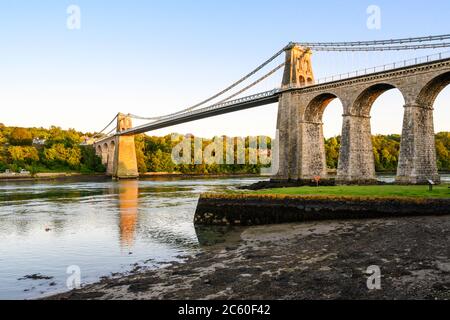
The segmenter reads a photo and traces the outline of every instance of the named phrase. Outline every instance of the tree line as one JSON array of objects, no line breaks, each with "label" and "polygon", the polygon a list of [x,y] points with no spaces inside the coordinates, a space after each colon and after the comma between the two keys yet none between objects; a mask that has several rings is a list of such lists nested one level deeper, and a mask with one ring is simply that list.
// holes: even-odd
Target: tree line
[{"label": "tree line", "polygon": [[[266,150],[271,148],[271,142],[270,138],[266,138],[266,149],[258,149],[251,146],[248,139],[245,139],[245,164],[208,164],[203,162],[202,164],[194,164],[195,153],[194,144],[194,139],[191,139],[191,150],[192,148],[191,164],[174,164],[172,160],[172,149],[181,141],[178,139],[172,139],[172,135],[161,137],[140,135],[135,137],[138,167],[139,173],[152,172],[177,172],[185,174],[256,174],[260,173],[261,168],[267,166],[260,163],[260,161],[254,161],[258,164],[253,164],[249,161],[250,153],[264,152]],[[213,139],[205,139],[201,138],[202,143],[201,150],[204,151],[207,146],[213,143]],[[224,144],[223,154],[226,155],[226,144]],[[229,137],[221,136],[220,138],[226,141]],[[235,163],[239,162],[235,153]],[[235,151],[237,151],[237,143],[235,143]],[[254,141],[260,137],[253,137]]]},{"label": "tree line", "polygon": [[[95,134],[79,132],[73,129],[63,131],[60,127],[42,128],[30,128],[8,127],[0,124],[0,173],[8,169],[15,172],[25,169],[32,173],[47,172],[78,172],[87,174],[92,173],[102,173],[106,170],[92,147],[81,145],[87,138],[91,137]],[[138,135],[135,139],[138,166],[139,172],[178,172],[186,174],[255,174],[260,172],[262,164],[203,164],[199,165],[189,164],[175,165],[172,160],[172,149],[178,141],[172,141],[172,135],[161,137]],[[379,135],[373,136],[373,148],[375,160],[376,170],[380,172],[387,171],[396,171],[399,155],[401,136],[395,135]],[[450,132],[436,133],[436,145],[438,168],[442,171],[450,171]],[[338,164],[340,144],[340,137],[335,137],[325,140],[325,145],[327,166],[331,169],[336,169]],[[245,146],[247,161],[249,153],[253,151],[247,140]],[[203,139],[202,145],[204,149],[213,139]],[[272,147],[269,140],[268,148]]]},{"label": "tree line", "polygon": [[90,137],[94,135],[90,134],[84,134],[73,129],[67,130],[63,130],[58,127],[51,127],[50,129],[38,128],[31,128],[9,127],[0,124],[0,173],[8,169],[13,172],[17,172],[23,169],[32,173],[32,174],[44,172],[78,172],[86,174],[100,172],[105,172],[105,168],[91,146],[82,146],[85,137]]},{"label": "tree line", "polygon": [[[136,138],[139,172],[171,172],[176,171],[184,173],[224,174],[231,173],[259,173],[261,165],[188,165],[175,166],[171,160],[171,155],[173,144],[171,140],[171,136],[159,137],[151,137],[142,135]],[[400,150],[401,135],[395,134],[391,135],[376,135],[372,137],[373,148],[376,170],[378,172],[396,172]],[[450,171],[450,132],[441,132],[436,135],[437,164],[440,171]],[[340,145],[340,136],[325,139],[326,162],[329,169],[337,169],[339,157]],[[210,144],[213,140],[203,139],[204,146]],[[246,145],[246,154],[248,157],[249,149],[248,142]],[[270,150],[270,141],[268,147]]]},{"label": "tree line", "polygon": [[[401,136],[397,134],[390,135],[376,135],[372,137],[373,148],[376,171],[379,172],[391,172],[396,171],[398,163],[400,148]],[[442,132],[435,135],[436,144],[437,160],[438,169],[441,171],[450,171],[450,132]],[[337,169],[340,145],[340,137],[336,137],[325,140],[325,145],[327,164],[328,168],[333,169]]]}]

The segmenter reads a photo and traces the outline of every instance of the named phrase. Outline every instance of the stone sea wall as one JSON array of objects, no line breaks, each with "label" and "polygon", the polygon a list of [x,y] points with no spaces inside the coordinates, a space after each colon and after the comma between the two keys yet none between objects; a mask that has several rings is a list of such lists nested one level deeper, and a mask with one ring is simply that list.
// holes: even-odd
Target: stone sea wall
[{"label": "stone sea wall", "polygon": [[243,226],[273,224],[320,220],[358,219],[367,218],[432,215],[443,215],[450,214],[450,199],[387,198],[349,197],[317,196],[303,196],[263,195],[205,194],[200,197],[193,222],[197,225],[211,225],[226,226],[230,225]]}]

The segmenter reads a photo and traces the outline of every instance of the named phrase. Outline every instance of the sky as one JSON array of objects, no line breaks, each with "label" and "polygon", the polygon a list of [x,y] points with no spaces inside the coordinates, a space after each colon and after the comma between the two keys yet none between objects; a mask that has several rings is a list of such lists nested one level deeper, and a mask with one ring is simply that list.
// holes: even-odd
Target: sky
[{"label": "sky", "polygon": [[[88,132],[100,130],[119,112],[151,117],[178,111],[204,99],[219,91],[247,73],[291,41],[307,42],[371,40],[433,35],[448,33],[448,15],[450,4],[449,0],[421,1],[349,0],[345,1],[239,0],[173,0],[133,1],[79,0],[15,1],[0,0],[0,122],[10,126],[39,127],[57,126]],[[266,106],[185,124],[149,133],[159,135],[175,132],[207,137],[224,134],[236,136],[259,135],[275,136],[277,104]],[[428,51],[359,55],[314,53],[313,67],[317,77],[326,76],[433,53]],[[399,91],[393,90],[381,96],[372,108],[372,133],[400,133],[403,116],[403,99]],[[442,91],[435,104],[435,131],[450,131],[450,87]],[[342,108],[338,100],[327,108],[324,117],[324,130],[327,137],[337,135],[341,132]],[[367,9],[371,4],[380,7],[380,29],[367,28]],[[74,4],[80,9],[79,30],[66,23],[73,17],[66,9]],[[256,90],[267,90],[280,85],[279,73]]]}]

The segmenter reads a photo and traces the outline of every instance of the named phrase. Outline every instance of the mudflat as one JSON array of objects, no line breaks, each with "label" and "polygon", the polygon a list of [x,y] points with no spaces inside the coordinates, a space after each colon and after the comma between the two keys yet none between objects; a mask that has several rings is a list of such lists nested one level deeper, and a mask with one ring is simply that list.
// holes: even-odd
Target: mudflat
[{"label": "mudflat", "polygon": [[[415,217],[361,220],[329,221],[237,228],[227,233],[227,238],[225,242],[209,246],[202,246],[197,255],[185,258],[184,262],[173,263],[164,268],[144,271],[136,270],[130,274],[112,278],[105,278],[100,282],[66,293],[53,296],[47,299],[292,299],[450,299],[450,216],[425,216]],[[370,266],[379,266],[381,273],[381,289],[368,290],[367,283],[369,276],[366,272]]]}]

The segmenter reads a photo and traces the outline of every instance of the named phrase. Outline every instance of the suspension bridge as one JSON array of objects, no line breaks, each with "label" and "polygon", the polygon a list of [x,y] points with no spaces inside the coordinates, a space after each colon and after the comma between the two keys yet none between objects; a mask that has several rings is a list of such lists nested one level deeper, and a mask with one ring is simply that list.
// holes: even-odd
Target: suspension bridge
[{"label": "suspension bridge", "polygon": [[[327,177],[322,118],[327,105],[335,99],[340,99],[344,109],[337,182],[345,184],[350,183],[364,184],[376,182],[370,123],[370,110],[376,98],[386,91],[395,88],[401,92],[405,100],[404,120],[397,178],[398,183],[417,184],[432,181],[439,182],[434,139],[433,104],[438,95],[450,82],[450,51],[444,51],[362,69],[316,79],[312,67],[312,52],[370,52],[374,53],[417,51],[428,49],[437,50],[450,47],[450,34],[434,36],[373,41],[300,43],[291,42],[249,73],[221,91],[198,103],[171,114],[149,117],[120,113],[102,130],[95,137],[94,147],[107,168],[107,174],[117,178],[134,178],[138,177],[134,139],[135,135],[193,121],[271,104],[278,103],[278,114],[277,125],[279,150],[277,155],[279,171],[271,177],[276,180],[309,180],[315,176]],[[281,86],[270,90],[248,95],[243,95],[278,72],[283,71]],[[284,61],[243,87],[239,88],[284,55]],[[132,120],[147,121],[142,125],[133,127]]]}]

